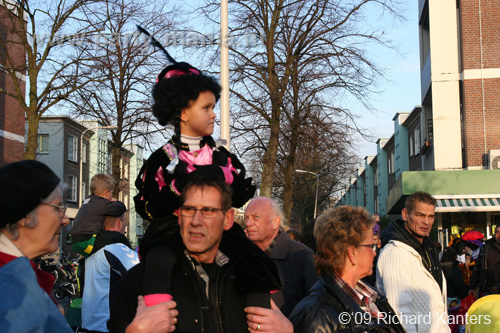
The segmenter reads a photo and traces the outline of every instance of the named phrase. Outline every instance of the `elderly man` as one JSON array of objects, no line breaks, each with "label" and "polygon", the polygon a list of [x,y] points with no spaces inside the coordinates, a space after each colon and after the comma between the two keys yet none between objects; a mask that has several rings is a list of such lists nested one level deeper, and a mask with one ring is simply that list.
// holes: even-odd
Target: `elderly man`
[{"label": "elderly man", "polygon": [[109,308],[112,303],[117,286],[122,276],[131,268],[140,262],[137,253],[131,249],[128,239],[124,236],[126,225],[125,209],[120,216],[107,216],[104,221],[104,230],[96,240],[94,247],[97,251],[88,257],[85,261],[85,279],[86,283],[82,299],[82,327],[87,330],[95,332],[103,332],[107,331],[107,322],[109,319]]},{"label": "elderly man", "polygon": [[[271,309],[256,307],[245,307],[245,297],[240,294],[238,286],[239,278],[233,263],[219,248],[224,232],[234,225],[234,211],[231,207],[231,197],[230,188],[223,179],[214,179],[197,175],[193,172],[183,188],[182,193],[178,220],[183,247],[176,254],[176,262],[171,277],[173,299],[177,300],[178,319],[176,332],[222,332],[271,331],[294,332],[291,324],[271,302]],[[133,318],[137,304],[137,297],[144,292],[145,263],[141,262],[130,270],[121,281],[111,312],[111,317],[107,327],[112,331],[121,331]],[[267,303],[271,297],[267,294]]]},{"label": "elderly man", "polygon": [[450,332],[447,320],[447,306],[446,283],[435,248],[428,236],[431,231],[434,221],[436,201],[430,194],[423,192],[414,192],[405,200],[405,207],[402,211],[402,219],[394,221],[381,233],[382,247],[377,266],[377,286],[381,293],[385,294],[390,304],[400,316],[401,322],[407,332]]},{"label": "elderly man", "polygon": [[[65,214],[66,208],[63,204],[63,187],[58,177],[45,164],[35,161],[27,160],[9,164],[0,169],[0,211],[2,215],[0,222],[0,289],[2,293],[2,300],[0,304],[0,332],[73,332],[49,295],[51,291],[54,279],[50,274],[37,269],[31,261],[36,257],[56,251],[58,247],[61,228],[70,222]],[[131,332],[150,332],[156,329],[173,331],[172,318],[176,316],[175,302],[163,303],[147,309],[142,298],[138,307],[136,318],[127,329]]]},{"label": "elderly man", "polygon": [[[308,291],[318,280],[314,264],[313,256],[313,251],[306,246],[291,239],[282,228],[282,224],[284,219],[283,213],[277,203],[272,199],[265,197],[257,197],[252,200],[246,208],[244,217],[247,235],[257,246],[268,254],[274,261],[278,268],[283,287],[282,294],[284,301],[278,302],[280,308],[284,315],[288,317],[298,302],[307,295]],[[279,294],[273,297],[278,298]]]}]

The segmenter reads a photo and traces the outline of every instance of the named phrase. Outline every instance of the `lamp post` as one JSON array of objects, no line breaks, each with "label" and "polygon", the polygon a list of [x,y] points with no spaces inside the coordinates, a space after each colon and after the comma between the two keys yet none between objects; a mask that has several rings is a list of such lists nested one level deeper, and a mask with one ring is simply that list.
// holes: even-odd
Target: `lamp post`
[{"label": "lamp post", "polygon": [[80,149],[79,170],[79,192],[78,196],[79,200],[78,207],[80,208],[82,204],[83,195],[82,194],[82,186],[83,180],[82,182],[83,172],[83,139],[84,135],[87,131],[91,131],[99,129],[104,129],[109,130],[118,129],[118,126],[99,126],[97,127],[89,128],[82,132],[82,133],[80,137]]},{"label": "lamp post", "polygon": [[220,99],[220,122],[221,126],[220,129],[221,139],[226,140],[224,145],[227,150],[230,150],[230,128],[229,124],[230,120],[229,113],[229,56],[228,33],[228,0],[221,0],[221,17],[220,30],[221,34],[220,39],[221,43],[220,47],[221,51],[221,85],[222,87]]},{"label": "lamp post", "polygon": [[296,168],[295,172],[300,173],[305,173],[310,174],[316,176],[317,179],[316,190],[315,204],[314,211],[314,219],[316,218],[317,214],[317,205],[318,197],[319,181],[319,177],[316,173],[309,171],[297,169]]}]

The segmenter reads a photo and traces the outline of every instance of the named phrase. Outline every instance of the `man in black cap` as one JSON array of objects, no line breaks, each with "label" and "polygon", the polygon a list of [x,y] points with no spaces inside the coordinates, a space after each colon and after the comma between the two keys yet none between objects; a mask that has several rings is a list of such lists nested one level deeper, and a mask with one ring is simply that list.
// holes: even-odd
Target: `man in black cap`
[{"label": "man in black cap", "polygon": [[[0,251],[0,289],[2,293],[2,300],[0,304],[0,332],[73,332],[50,296],[54,280],[52,275],[39,269],[30,261],[37,257],[57,250],[62,227],[68,224],[69,220],[65,214],[67,208],[62,205],[63,188],[58,177],[46,165],[37,161],[28,160],[8,164],[0,169]],[[136,315],[129,328],[138,332],[148,332],[156,330],[172,332],[175,328],[174,322],[177,312],[174,308],[176,302],[166,302],[147,309],[142,298],[138,302]]]},{"label": "man in black cap", "polygon": [[126,217],[123,210],[122,216],[106,216],[104,223],[105,230],[101,232],[94,245],[95,252],[85,259],[85,280],[86,282],[82,297],[82,328],[94,332],[94,331],[103,332],[107,331],[107,322],[109,318],[109,308],[112,303],[117,286],[122,276],[132,267],[139,263],[139,259],[137,253],[133,251],[128,240],[125,236]]}]

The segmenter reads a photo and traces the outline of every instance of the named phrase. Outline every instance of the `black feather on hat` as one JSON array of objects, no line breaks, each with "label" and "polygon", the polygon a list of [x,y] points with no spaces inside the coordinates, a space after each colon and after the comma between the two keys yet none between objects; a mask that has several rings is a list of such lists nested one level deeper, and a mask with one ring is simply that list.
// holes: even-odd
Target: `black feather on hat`
[{"label": "black feather on hat", "polygon": [[15,223],[24,217],[40,204],[43,200],[49,196],[60,183],[60,179],[49,167],[42,163],[34,160],[25,160],[12,163],[0,168],[0,211],[2,215],[0,219],[0,229],[5,227],[6,225]]}]

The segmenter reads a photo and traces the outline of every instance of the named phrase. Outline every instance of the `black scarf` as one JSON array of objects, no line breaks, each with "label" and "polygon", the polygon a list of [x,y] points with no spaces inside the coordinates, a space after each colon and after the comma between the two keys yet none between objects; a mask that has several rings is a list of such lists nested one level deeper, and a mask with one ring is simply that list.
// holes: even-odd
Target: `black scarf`
[{"label": "black scarf", "polygon": [[404,243],[410,246],[418,252],[422,259],[422,262],[424,266],[432,275],[442,290],[443,286],[441,266],[439,262],[439,257],[434,246],[428,237],[424,237],[422,243],[412,234],[407,229],[405,225],[406,221],[399,219],[392,222],[381,234],[382,247],[386,245],[391,240],[396,240]]}]

